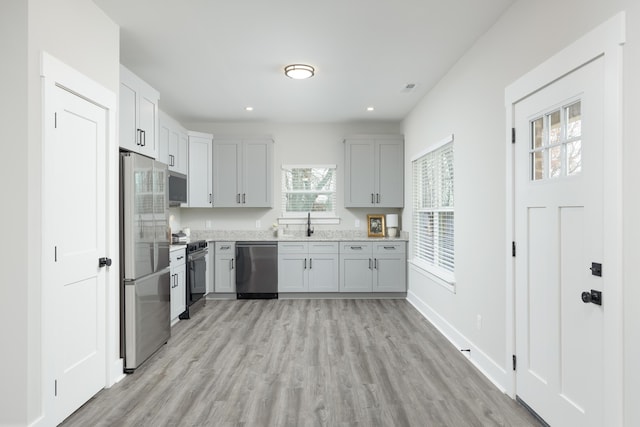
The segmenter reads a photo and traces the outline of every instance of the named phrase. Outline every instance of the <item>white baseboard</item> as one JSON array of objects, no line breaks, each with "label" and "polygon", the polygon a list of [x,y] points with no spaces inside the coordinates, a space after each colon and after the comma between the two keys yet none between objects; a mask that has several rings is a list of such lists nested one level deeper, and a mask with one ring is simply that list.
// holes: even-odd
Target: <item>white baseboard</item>
[{"label": "white baseboard", "polygon": [[458,349],[469,349],[472,351],[463,353],[478,370],[502,392],[506,393],[508,381],[511,375],[504,368],[498,364],[484,352],[478,348],[468,339],[427,304],[411,291],[407,291],[407,301],[411,304],[446,338]]},{"label": "white baseboard", "polygon": [[121,380],[126,376],[124,373],[124,361],[121,357],[112,361],[110,368],[109,377],[109,381],[106,388],[109,388]]}]

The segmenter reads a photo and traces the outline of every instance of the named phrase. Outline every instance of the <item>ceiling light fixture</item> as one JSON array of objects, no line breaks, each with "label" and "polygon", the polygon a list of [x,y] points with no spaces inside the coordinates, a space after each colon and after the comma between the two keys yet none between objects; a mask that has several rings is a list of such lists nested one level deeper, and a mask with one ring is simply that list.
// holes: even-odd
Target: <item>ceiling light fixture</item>
[{"label": "ceiling light fixture", "polygon": [[369,106],[368,108],[367,106],[367,111],[372,112],[370,111],[374,111],[374,107],[373,106]]},{"label": "ceiling light fixture", "polygon": [[311,77],[315,75],[315,70],[313,66],[302,64],[293,64],[285,67],[284,70],[285,75],[293,79],[306,79]]},{"label": "ceiling light fixture", "polygon": [[244,110],[249,111],[253,111],[253,107],[249,106],[248,106],[244,108],[246,109]]}]

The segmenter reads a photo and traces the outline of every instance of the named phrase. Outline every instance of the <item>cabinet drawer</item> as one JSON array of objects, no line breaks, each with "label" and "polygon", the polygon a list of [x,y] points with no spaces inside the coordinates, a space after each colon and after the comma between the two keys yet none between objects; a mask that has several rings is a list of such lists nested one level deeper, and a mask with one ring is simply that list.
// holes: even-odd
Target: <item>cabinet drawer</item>
[{"label": "cabinet drawer", "polygon": [[234,253],[235,249],[235,242],[215,242],[215,250],[216,254],[233,253]]},{"label": "cabinet drawer", "polygon": [[372,248],[372,242],[360,242],[354,241],[356,242],[341,242],[340,253],[356,253],[371,254]]},{"label": "cabinet drawer", "polygon": [[174,250],[170,251],[170,264],[172,268],[178,267],[179,266],[185,264],[186,260],[186,250],[184,249],[177,249],[179,250]]},{"label": "cabinet drawer", "polygon": [[377,242],[374,246],[374,254],[395,253],[406,253],[406,246],[405,242]]},{"label": "cabinet drawer", "polygon": [[278,254],[293,254],[300,253],[307,254],[309,247],[309,242],[283,242],[281,240],[278,244]]},{"label": "cabinet drawer", "polygon": [[309,253],[318,254],[326,253],[327,254],[338,254],[338,242],[309,242],[308,245]]}]

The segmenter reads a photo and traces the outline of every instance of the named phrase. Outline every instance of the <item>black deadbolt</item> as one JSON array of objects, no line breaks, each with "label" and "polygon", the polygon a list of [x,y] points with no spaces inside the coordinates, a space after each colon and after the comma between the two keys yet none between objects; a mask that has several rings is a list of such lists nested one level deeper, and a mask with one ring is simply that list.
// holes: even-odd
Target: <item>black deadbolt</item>
[{"label": "black deadbolt", "polygon": [[99,267],[101,268],[106,266],[110,266],[112,265],[112,261],[110,258],[102,257],[103,258],[99,258]]}]

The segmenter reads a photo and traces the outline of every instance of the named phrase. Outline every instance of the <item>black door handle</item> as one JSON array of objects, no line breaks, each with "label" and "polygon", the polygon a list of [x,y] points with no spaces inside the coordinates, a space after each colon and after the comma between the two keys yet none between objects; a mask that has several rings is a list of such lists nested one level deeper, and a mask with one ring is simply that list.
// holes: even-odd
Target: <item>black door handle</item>
[{"label": "black door handle", "polygon": [[593,290],[593,288],[590,292],[588,291],[582,292],[581,297],[582,301],[585,303],[592,303],[598,305],[602,305],[602,293],[601,291]]},{"label": "black door handle", "polygon": [[99,258],[99,267],[101,268],[106,266],[110,266],[112,265],[112,261],[111,259],[106,257],[101,257],[103,258]]}]

